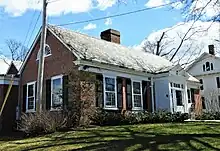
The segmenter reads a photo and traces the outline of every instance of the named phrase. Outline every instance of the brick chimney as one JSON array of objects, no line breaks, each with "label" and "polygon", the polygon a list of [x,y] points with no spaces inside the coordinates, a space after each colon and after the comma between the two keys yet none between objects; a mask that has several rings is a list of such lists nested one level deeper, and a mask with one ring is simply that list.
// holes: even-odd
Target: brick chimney
[{"label": "brick chimney", "polygon": [[120,44],[120,32],[116,30],[112,29],[108,29],[104,31],[102,31],[100,35],[101,39],[111,42],[117,43]]},{"label": "brick chimney", "polygon": [[214,45],[208,45],[209,53],[209,54],[214,55],[215,55]]}]

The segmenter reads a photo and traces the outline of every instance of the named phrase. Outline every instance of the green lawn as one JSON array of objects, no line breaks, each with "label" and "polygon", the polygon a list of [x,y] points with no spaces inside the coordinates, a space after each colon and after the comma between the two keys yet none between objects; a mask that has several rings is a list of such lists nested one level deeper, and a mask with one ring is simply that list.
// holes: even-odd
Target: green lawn
[{"label": "green lawn", "polygon": [[74,131],[64,132],[59,132],[39,137],[30,138],[18,140],[12,140],[0,139],[0,150],[6,151],[7,150],[51,150],[55,151],[66,150],[84,150],[82,151],[91,150],[107,150],[120,151],[149,150],[149,142],[156,141],[158,145],[159,150],[213,150],[220,151],[220,123],[187,123],[183,124],[149,124],[137,125],[115,126],[93,128],[83,129],[79,129]]}]

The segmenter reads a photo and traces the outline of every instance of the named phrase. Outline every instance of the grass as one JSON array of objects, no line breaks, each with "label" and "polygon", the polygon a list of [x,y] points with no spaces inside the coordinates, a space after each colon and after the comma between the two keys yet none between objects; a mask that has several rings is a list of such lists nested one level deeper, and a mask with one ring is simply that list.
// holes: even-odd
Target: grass
[{"label": "grass", "polygon": [[170,124],[150,124],[136,125],[114,126],[91,128],[85,129],[81,129],[65,132],[56,132],[56,133],[38,137],[22,139],[13,139],[9,140],[5,139],[0,139],[0,150],[9,150],[13,151],[20,150],[51,150],[55,151],[68,150],[81,150],[85,151],[90,150],[103,150],[124,151],[149,150],[149,142],[154,141],[157,143],[159,150],[207,150],[220,151],[220,123],[190,123],[174,124],[168,123]]}]

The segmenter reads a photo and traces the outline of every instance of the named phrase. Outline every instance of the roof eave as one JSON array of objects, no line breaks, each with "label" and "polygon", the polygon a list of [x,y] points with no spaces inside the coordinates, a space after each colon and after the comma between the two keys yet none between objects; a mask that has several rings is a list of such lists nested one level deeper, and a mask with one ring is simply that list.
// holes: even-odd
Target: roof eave
[{"label": "roof eave", "polygon": [[74,64],[80,66],[84,66],[82,65],[86,66],[97,67],[103,69],[110,70],[118,72],[121,72],[129,74],[133,74],[141,76],[149,76],[151,77],[155,74],[151,73],[142,71],[138,71],[133,69],[130,69],[125,67],[121,67],[114,65],[113,65],[102,63],[95,61],[91,61],[79,59],[79,60],[74,61]]}]

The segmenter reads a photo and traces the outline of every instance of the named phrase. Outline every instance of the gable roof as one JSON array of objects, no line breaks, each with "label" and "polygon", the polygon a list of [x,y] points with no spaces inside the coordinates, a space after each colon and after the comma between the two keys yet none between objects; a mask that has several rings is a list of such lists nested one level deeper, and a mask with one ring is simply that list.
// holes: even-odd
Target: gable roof
[{"label": "gable roof", "polygon": [[65,45],[69,47],[69,48],[78,59],[83,60],[105,64],[108,64],[126,68],[144,72],[155,73],[170,71],[168,70],[173,67],[172,63],[164,58],[145,52],[123,46],[122,45],[110,42],[83,34],[67,29],[55,26],[48,25],[48,29],[60,39]]},{"label": "gable roof", "polygon": [[6,75],[11,67],[12,65],[13,64],[16,68],[18,71],[20,69],[22,62],[20,61],[12,61],[6,58],[0,58],[0,75]]},{"label": "gable roof", "polygon": [[211,57],[215,57],[216,59],[220,59],[220,57],[213,55],[210,54],[206,52],[202,53],[197,59],[196,58],[194,62],[189,65],[186,69],[186,71],[188,71],[197,63],[203,60],[204,58],[205,60],[205,56],[207,58]]}]

